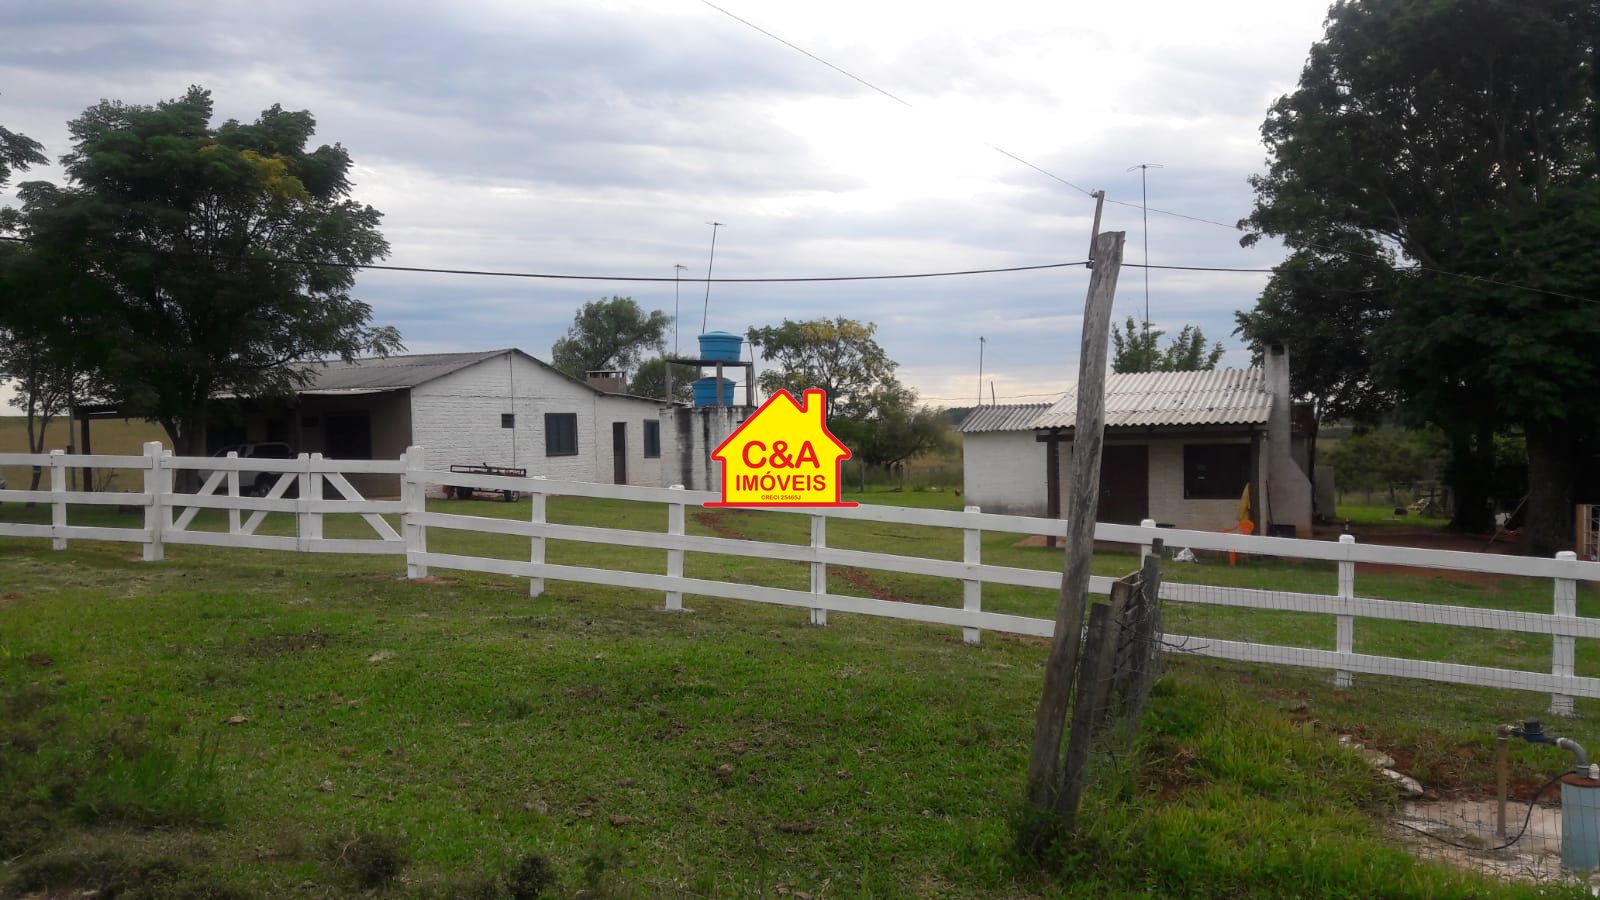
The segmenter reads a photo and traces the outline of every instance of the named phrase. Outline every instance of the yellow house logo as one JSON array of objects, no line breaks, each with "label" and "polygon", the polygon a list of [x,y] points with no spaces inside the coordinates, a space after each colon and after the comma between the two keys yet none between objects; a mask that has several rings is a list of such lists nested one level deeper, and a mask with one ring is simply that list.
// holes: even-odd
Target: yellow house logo
[{"label": "yellow house logo", "polygon": [[830,432],[826,425],[826,399],[823,390],[808,389],[801,404],[786,390],[778,391],[710,454],[723,465],[722,501],[704,504],[714,506],[856,506],[841,501],[840,463],[851,457],[851,451]]}]

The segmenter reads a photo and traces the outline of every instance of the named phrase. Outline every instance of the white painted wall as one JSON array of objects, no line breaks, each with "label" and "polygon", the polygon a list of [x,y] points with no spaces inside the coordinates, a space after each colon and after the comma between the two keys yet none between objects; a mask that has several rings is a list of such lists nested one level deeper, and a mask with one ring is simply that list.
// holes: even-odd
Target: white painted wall
[{"label": "white painted wall", "polygon": [[[1160,524],[1181,528],[1193,528],[1199,532],[1217,532],[1238,526],[1238,500],[1184,500],[1184,444],[1236,444],[1249,445],[1251,440],[1233,437],[1193,437],[1165,440],[1106,440],[1107,447],[1132,444],[1143,444],[1149,447],[1149,464],[1150,506],[1146,514]],[[1061,444],[1061,516],[1068,516],[1072,510],[1068,468],[1072,455],[1072,444]],[[1042,497],[1045,484],[1045,464],[1042,459],[1038,465],[1038,479],[1033,483]],[[1046,514],[1041,508],[1038,517]]]},{"label": "white painted wall", "polygon": [[[1011,431],[963,434],[963,464],[964,502],[991,513],[1044,516],[1046,512],[1046,445],[1036,440],[1034,431]],[[1064,479],[1066,470],[1063,462],[1062,474]]]},{"label": "white painted wall", "polygon": [[[489,464],[524,468],[531,474],[558,479],[613,483],[612,422],[626,422],[628,483],[660,487],[660,460],[643,457],[643,421],[657,417],[657,404],[653,401],[600,394],[520,355],[506,353],[411,389],[412,440],[426,449],[429,468],[444,468],[454,464]],[[574,456],[546,456],[545,413],[574,413],[577,418],[578,453]],[[515,428],[502,428],[501,417],[507,412],[515,415]]]}]

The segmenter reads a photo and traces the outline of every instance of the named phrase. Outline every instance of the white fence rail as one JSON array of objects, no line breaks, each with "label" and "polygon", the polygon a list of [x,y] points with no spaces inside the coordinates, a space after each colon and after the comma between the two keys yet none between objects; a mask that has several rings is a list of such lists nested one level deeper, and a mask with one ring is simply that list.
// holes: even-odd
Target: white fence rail
[{"label": "white fence rail", "polygon": [[[405,556],[408,578],[425,577],[432,566],[526,578],[535,597],[550,579],[663,592],[667,610],[681,610],[687,594],[806,608],[813,624],[824,625],[831,610],[959,627],[968,642],[977,642],[983,629],[1048,638],[1053,620],[984,610],[984,584],[1056,589],[1060,572],[983,563],[982,532],[1063,536],[1065,521],[1030,517],[869,505],[789,511],[811,519],[808,544],[747,540],[685,533],[685,508],[721,498],[712,493],[487,475],[467,475],[427,469],[420,447],[393,461],[327,460],[315,454],[288,460],[174,457],[152,442],[141,457],[0,454],[0,465],[47,467],[49,490],[0,490],[0,501],[49,504],[51,524],[0,522],[0,536],[49,538],[56,550],[82,539],[139,542],[145,560],[161,560],[166,544]],[[1162,599],[1206,605],[1332,615],[1334,650],[1169,635],[1169,644],[1209,657],[1334,670],[1337,685],[1348,686],[1357,672],[1550,693],[1552,713],[1571,713],[1573,697],[1600,697],[1600,678],[1576,675],[1577,639],[1600,639],[1600,618],[1580,617],[1576,610],[1577,582],[1600,582],[1600,563],[1577,560],[1573,552],[1546,559],[1358,544],[1347,534],[1339,543],[1157,528],[1149,521],[1140,526],[1098,524],[1096,539],[1148,547],[1158,537],[1171,547],[1334,562],[1338,592],[1329,594],[1191,584],[1164,578]],[[1551,636],[1551,671],[1541,672],[1356,653],[1355,620],[1385,620]],[[1544,579],[1551,583],[1552,605],[1548,613],[1365,598],[1356,595],[1357,563]],[[962,532],[960,561],[837,548],[826,544],[829,519],[955,529]],[[954,579],[963,586],[959,608],[829,593],[827,572],[830,565]],[[547,496],[591,497],[666,504],[668,512],[666,532],[552,523],[545,516]],[[684,577],[685,553],[727,555],[807,564],[809,591]],[[532,498],[528,521],[429,511],[425,504],[428,486],[446,485],[520,492]],[[549,539],[665,551],[664,575],[548,562],[545,551]],[[527,562],[430,551],[429,529],[521,536],[530,542]],[[67,468],[92,466],[142,470],[145,488],[141,492],[102,493],[65,490]],[[69,505],[133,506],[143,511],[142,528],[69,525]],[[367,500],[350,485],[347,474],[394,474],[401,478],[401,500]],[[324,537],[324,515],[359,514],[375,534],[368,539]],[[240,472],[271,473],[279,477],[262,497],[242,494]],[[291,514],[296,525],[294,536],[256,533],[269,513]],[[201,510],[227,510],[227,530],[197,530],[192,527]],[[176,492],[173,476],[196,471],[197,492]],[[1112,578],[1095,577],[1090,590],[1109,592]],[[400,514],[398,532],[383,516]]]}]

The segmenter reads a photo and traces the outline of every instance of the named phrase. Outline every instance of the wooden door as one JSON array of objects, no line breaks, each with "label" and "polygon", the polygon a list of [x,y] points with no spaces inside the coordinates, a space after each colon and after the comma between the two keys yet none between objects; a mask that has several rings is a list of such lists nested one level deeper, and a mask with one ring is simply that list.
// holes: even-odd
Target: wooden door
[{"label": "wooden door", "polygon": [[612,430],[614,463],[614,483],[620,485],[627,484],[627,449],[626,422],[614,422]]},{"label": "wooden door", "polygon": [[1135,524],[1148,517],[1149,497],[1149,475],[1148,448],[1144,445],[1105,445],[1103,451],[1099,490],[1097,521],[1106,523]]}]

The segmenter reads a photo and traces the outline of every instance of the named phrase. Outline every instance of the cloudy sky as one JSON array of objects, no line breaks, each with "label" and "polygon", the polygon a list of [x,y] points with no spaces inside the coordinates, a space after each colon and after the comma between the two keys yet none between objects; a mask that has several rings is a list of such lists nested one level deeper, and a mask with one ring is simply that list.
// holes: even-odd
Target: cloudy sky
[{"label": "cloudy sky", "polygon": [[[414,2],[0,0],[7,38],[0,54],[0,122],[43,142],[53,157],[68,149],[64,122],[103,97],[150,104],[198,83],[212,90],[219,118],[251,118],[273,102],[316,114],[320,141],[343,143],[355,158],[355,197],[382,210],[394,265],[646,276],[705,275],[713,219],[728,224],[717,236],[715,275],[733,277],[907,273],[1076,261],[1084,258],[1094,205],[1083,193],[995,151],[998,146],[1072,184],[1109,193],[1103,229],[1128,231],[1128,262],[1142,260],[1138,163],[1149,162],[1149,206],[1232,223],[1249,210],[1248,176],[1264,165],[1258,129],[1269,102],[1292,88],[1310,44],[1319,36],[1327,0],[1081,3],[718,0],[721,7],[877,85],[903,102],[885,97],[698,0]],[[1020,401],[1058,390],[1074,377],[1087,271],[1074,269],[908,281],[798,285],[713,284],[708,326],[733,332],[787,318],[845,315],[878,323],[880,342],[930,403],[969,404],[978,392],[978,336],[985,336],[984,391]],[[518,346],[544,359],[582,301],[618,293],[672,313],[675,287],[371,272],[360,277],[358,293],[419,352]],[[1252,306],[1265,275],[1152,271],[1148,282],[1151,320],[1170,331],[1192,322],[1229,347],[1224,364],[1249,364],[1232,330],[1233,310]],[[1152,264],[1268,267],[1282,258],[1275,245],[1241,249],[1233,230],[1152,213],[1148,238]],[[679,301],[685,350],[701,327],[705,286],[684,283]],[[1125,268],[1117,296],[1117,317],[1143,314],[1144,272]],[[54,166],[21,177],[60,178]]]}]

